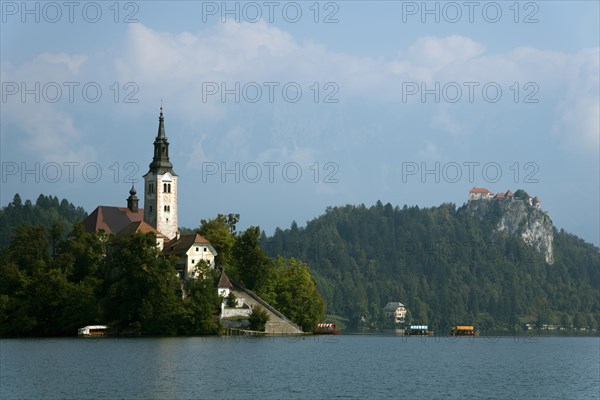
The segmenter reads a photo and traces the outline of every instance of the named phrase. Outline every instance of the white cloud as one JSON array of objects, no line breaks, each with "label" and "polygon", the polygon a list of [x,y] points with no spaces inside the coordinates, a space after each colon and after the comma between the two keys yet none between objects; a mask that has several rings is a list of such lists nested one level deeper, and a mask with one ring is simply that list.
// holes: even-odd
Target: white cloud
[{"label": "white cloud", "polygon": [[[284,120],[295,111],[275,115],[270,135],[261,134],[262,139],[270,139],[272,148],[265,150],[253,140],[245,140],[251,133],[240,131],[240,121],[235,120],[234,107],[222,103],[219,95],[204,99],[202,94],[207,82],[225,82],[230,86],[236,82],[300,82],[303,86],[305,100],[313,95],[308,88],[314,82],[325,83],[333,80],[339,87],[338,97],[342,102],[373,103],[391,107],[402,102],[402,82],[499,82],[508,93],[508,87],[513,81],[537,83],[544,106],[556,107],[554,131],[575,145],[588,150],[598,143],[598,48],[582,50],[572,54],[520,47],[498,54],[487,54],[485,46],[470,38],[456,35],[444,37],[421,37],[405,49],[400,49],[395,59],[370,58],[330,51],[322,44],[311,42],[301,43],[286,31],[261,22],[253,24],[221,24],[201,32],[183,32],[176,34],[157,31],[141,24],[131,24],[123,41],[105,63],[89,62],[97,58],[86,54],[44,53],[21,65],[11,67],[4,59],[2,69],[4,80],[25,81],[33,78],[43,81],[93,80],[98,75],[114,74],[119,82],[137,82],[144,99],[164,99],[171,113],[191,124],[232,120],[228,141],[235,145],[236,157],[256,157],[275,152],[281,156],[306,158],[306,154],[317,154],[326,133],[299,114],[289,122]],[[37,111],[28,105],[15,102],[5,116],[24,129],[29,136],[20,141],[41,154],[58,154],[78,147],[85,153],[90,153],[84,147],[78,121],[73,110],[57,112],[58,108],[49,103],[39,112],[40,118],[30,116]],[[453,114],[431,107],[432,126],[458,136],[468,125],[465,112]],[[207,143],[203,139],[190,151],[195,156]],[[207,139],[216,133],[206,131]]]},{"label": "white cloud", "polygon": [[[69,104],[70,90],[65,82],[81,83],[78,73],[87,58],[85,55],[69,55],[65,53],[43,53],[31,61],[18,66],[3,63],[1,67],[3,79],[3,92],[11,84],[11,91],[16,88],[17,92],[2,99],[3,123],[13,125],[15,129],[3,130],[4,139],[16,143],[27,154],[41,160],[52,161],[87,162],[95,159],[95,152],[91,143],[86,144],[73,113],[62,110],[59,106],[60,103]],[[73,102],[81,101],[80,92],[73,90]]]},{"label": "white cloud", "polygon": [[87,56],[82,54],[74,55],[70,55],[66,53],[62,52],[63,53],[44,53],[39,56],[37,60],[50,64],[63,64],[67,66],[69,73],[77,73],[82,64],[87,60]]},{"label": "white cloud", "polygon": [[583,95],[573,99],[569,102],[561,102],[557,111],[561,118],[556,121],[554,127],[555,133],[558,134],[562,143],[567,145],[570,149],[590,151],[597,154],[600,147],[600,102],[598,97]]},{"label": "white cloud", "polygon": [[416,42],[408,48],[407,57],[414,65],[428,68],[434,70],[440,70],[454,63],[462,63],[480,56],[485,50],[484,46],[469,38],[457,35],[453,35],[446,37],[422,37],[416,40]]},{"label": "white cloud", "polygon": [[597,155],[600,144],[600,49],[584,49],[573,56],[565,66],[562,79],[566,81],[562,100],[558,102],[555,112],[556,116],[553,127],[561,142],[570,148],[579,151],[591,152]]}]

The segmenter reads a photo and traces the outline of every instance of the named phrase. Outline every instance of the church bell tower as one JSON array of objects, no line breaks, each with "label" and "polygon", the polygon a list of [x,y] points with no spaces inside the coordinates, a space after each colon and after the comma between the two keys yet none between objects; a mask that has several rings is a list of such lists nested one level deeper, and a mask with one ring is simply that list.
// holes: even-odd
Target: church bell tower
[{"label": "church bell tower", "polygon": [[153,159],[149,166],[149,171],[143,176],[145,185],[144,188],[144,221],[155,228],[169,239],[174,238],[178,230],[177,203],[177,182],[178,176],[174,173],[172,164],[169,160],[169,144],[165,134],[163,110],[161,105],[160,111],[158,133],[154,142],[154,154]]}]

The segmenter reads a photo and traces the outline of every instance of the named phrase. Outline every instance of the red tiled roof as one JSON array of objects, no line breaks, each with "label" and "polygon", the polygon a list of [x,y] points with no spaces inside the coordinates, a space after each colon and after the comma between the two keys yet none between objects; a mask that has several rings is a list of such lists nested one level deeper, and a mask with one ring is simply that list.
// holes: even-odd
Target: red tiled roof
[{"label": "red tiled roof", "polygon": [[124,228],[118,232],[118,236],[129,235],[136,233],[148,233],[152,232],[158,237],[164,237],[164,235],[158,231],[153,227],[147,223],[143,221],[136,221],[132,222]]},{"label": "red tiled roof", "polygon": [[513,197],[514,195],[509,189],[505,194],[506,197]]},{"label": "red tiled roof", "polygon": [[500,199],[505,197],[504,193],[498,193],[493,197]]},{"label": "red tiled roof", "polygon": [[470,191],[470,193],[491,193],[488,189],[484,188],[479,188],[473,187]]},{"label": "red tiled roof", "polygon": [[107,234],[112,233],[116,233],[122,230],[132,222],[143,221],[144,210],[141,208],[135,213],[125,207],[102,206],[98,206],[82,223],[86,232],[97,232],[103,229]]},{"label": "red tiled roof", "polygon": [[198,234],[188,234],[184,235],[181,235],[179,239],[175,238],[164,244],[163,252],[166,254],[182,255],[186,253],[194,244],[210,245],[210,243],[207,239],[202,236]]}]

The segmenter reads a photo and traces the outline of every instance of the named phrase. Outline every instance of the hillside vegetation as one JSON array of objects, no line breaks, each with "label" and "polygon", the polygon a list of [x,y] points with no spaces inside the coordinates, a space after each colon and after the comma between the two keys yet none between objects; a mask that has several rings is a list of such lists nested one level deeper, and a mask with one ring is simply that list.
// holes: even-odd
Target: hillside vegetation
[{"label": "hillside vegetation", "polygon": [[[301,229],[294,222],[290,229],[276,231],[272,237],[262,236],[262,244],[267,254],[298,258],[309,264],[317,281],[317,287],[327,304],[327,313],[349,318],[351,327],[390,327],[381,310],[388,301],[400,301],[408,307],[408,320],[417,323],[426,323],[443,330],[454,324],[476,324],[482,329],[506,330],[521,329],[527,323],[542,325],[555,324],[568,328],[597,328],[600,309],[598,294],[600,287],[600,254],[598,248],[564,231],[557,231],[544,211],[520,207],[524,215],[514,232],[503,225],[507,219],[505,207],[497,207],[491,200],[485,208],[466,205],[457,209],[453,203],[430,208],[384,205],[380,202],[371,207],[350,205],[331,208]],[[552,245],[552,263],[547,262],[546,249],[524,241],[532,231]]]},{"label": "hillside vegetation", "polygon": [[12,201],[7,206],[0,209],[0,249],[6,247],[15,233],[17,226],[21,224],[34,225],[41,225],[54,235],[54,240],[63,239],[71,228],[73,223],[79,223],[88,216],[84,209],[80,207],[76,207],[65,199],[59,200],[57,196],[46,196],[41,193],[34,204],[29,199],[23,202],[19,194],[15,194]]},{"label": "hillside vegetation", "polygon": [[[59,204],[57,198],[40,195],[35,206],[28,200],[23,206],[17,194],[11,204],[1,210],[2,225],[9,242],[0,251],[0,337],[29,336],[71,336],[77,334],[77,329],[86,325],[108,324],[114,333],[129,335],[192,335],[220,333],[220,307],[222,300],[217,293],[219,271],[200,261],[197,265],[200,278],[179,281],[176,270],[177,258],[160,252],[154,234],[107,235],[103,232],[85,232],[81,224],[68,222],[79,222],[85,215],[82,209],[76,208],[65,200]],[[323,318],[324,306],[307,266],[298,260],[279,258],[272,260],[260,248],[260,229],[253,226],[240,233],[235,227],[240,215],[230,214],[202,222],[198,230],[210,240],[218,252],[217,264],[232,276],[308,332]]]}]

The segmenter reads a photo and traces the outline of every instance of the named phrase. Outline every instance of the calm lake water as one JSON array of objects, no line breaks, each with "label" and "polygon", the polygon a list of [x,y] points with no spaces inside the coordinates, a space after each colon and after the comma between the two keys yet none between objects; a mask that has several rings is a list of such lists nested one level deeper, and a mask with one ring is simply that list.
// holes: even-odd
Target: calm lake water
[{"label": "calm lake water", "polygon": [[140,339],[92,338],[13,340],[0,340],[0,399],[7,399],[339,399],[343,398],[372,399],[398,398],[419,399],[600,399],[600,338],[533,337],[529,338],[473,338],[381,336],[373,335],[342,335],[335,336],[256,338],[144,338]]}]

